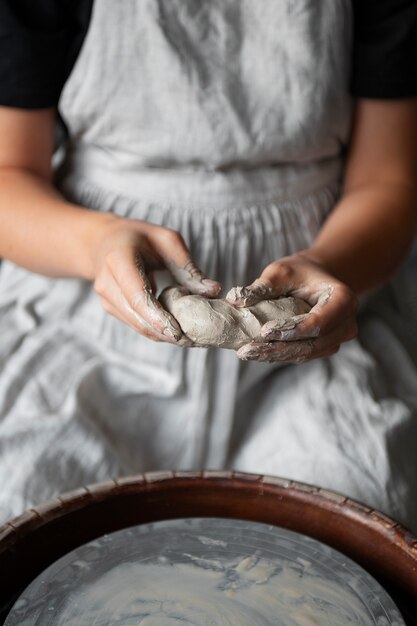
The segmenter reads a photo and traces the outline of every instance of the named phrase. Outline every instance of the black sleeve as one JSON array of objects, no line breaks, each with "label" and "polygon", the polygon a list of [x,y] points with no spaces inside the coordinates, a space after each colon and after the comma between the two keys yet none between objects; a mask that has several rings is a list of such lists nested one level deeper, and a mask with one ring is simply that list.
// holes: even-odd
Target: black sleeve
[{"label": "black sleeve", "polygon": [[417,97],[417,0],[352,0],[354,17],[353,40],[353,59],[350,89],[352,95],[356,97],[383,99]]},{"label": "black sleeve", "polygon": [[91,13],[92,0],[0,0],[0,105],[24,108],[43,108],[56,105],[65,82],[73,67],[86,33]]},{"label": "black sleeve", "polygon": [[[88,28],[93,0],[0,0],[0,104],[26,108],[40,108],[56,105],[65,82],[74,64]],[[354,97],[380,98],[399,98],[417,96],[417,0],[352,0],[354,12],[353,58],[350,91]]]}]

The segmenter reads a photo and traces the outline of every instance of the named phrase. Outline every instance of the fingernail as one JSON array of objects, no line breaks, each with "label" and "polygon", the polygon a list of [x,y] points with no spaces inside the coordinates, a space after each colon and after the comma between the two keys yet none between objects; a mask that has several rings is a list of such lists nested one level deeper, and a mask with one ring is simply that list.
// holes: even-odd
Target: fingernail
[{"label": "fingernail", "polygon": [[167,326],[168,327],[165,327],[162,334],[176,341],[180,340],[182,333],[178,333],[178,331],[174,331],[171,327]]},{"label": "fingernail", "polygon": [[164,334],[178,340],[183,336],[182,330],[179,325],[176,321],[171,319],[168,317],[164,317],[162,320],[165,326],[164,330]]},{"label": "fingernail", "polygon": [[228,292],[226,296],[226,300],[231,304],[244,306],[248,304],[252,296],[252,292],[250,288],[246,287],[234,287]]},{"label": "fingernail", "polygon": [[201,283],[205,286],[206,286],[211,290],[215,290],[216,294],[220,292],[221,290],[221,284],[218,282],[210,279],[204,278],[206,279],[202,279]]},{"label": "fingernail", "polygon": [[300,326],[309,314],[301,314],[288,318],[284,323],[278,324],[275,322],[267,322],[263,327],[261,334],[264,338],[270,337],[276,339],[289,340],[301,336],[302,330],[300,332]]},{"label": "fingernail", "polygon": [[302,320],[298,320],[294,318],[289,318],[288,320],[278,327],[276,327],[277,332],[293,331],[295,330],[297,326]]},{"label": "fingernail", "polygon": [[256,357],[259,353],[259,351],[251,348],[240,348],[242,349],[238,350],[238,354],[239,358],[243,358],[243,359]]},{"label": "fingernail", "polygon": [[249,307],[268,297],[272,297],[272,288],[269,283],[260,282],[252,284],[246,287],[237,287],[230,290],[226,297],[227,300],[237,306]]},{"label": "fingernail", "polygon": [[238,357],[243,360],[251,360],[255,358],[258,353],[252,352],[242,354],[238,353]]},{"label": "fingernail", "polygon": [[279,339],[283,337],[290,338],[294,332],[296,325],[291,318],[285,322],[281,324],[273,321],[266,323],[261,330],[261,334],[262,338],[267,339],[269,338],[274,339]]},{"label": "fingernail", "polygon": [[297,337],[297,330],[280,331],[276,330],[274,331],[270,331],[262,335],[264,339],[270,340],[281,341],[286,341],[294,339]]}]

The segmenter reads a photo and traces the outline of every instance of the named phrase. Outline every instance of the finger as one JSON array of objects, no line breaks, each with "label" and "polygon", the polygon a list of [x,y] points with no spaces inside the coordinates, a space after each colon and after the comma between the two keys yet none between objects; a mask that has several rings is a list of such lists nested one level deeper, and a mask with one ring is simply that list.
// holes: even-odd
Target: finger
[{"label": "finger", "polygon": [[237,287],[233,288],[227,293],[226,298],[227,301],[234,306],[239,307],[247,307],[252,306],[263,300],[277,298],[283,292],[273,287],[271,283],[262,281],[261,279],[257,279],[254,283],[245,287]]},{"label": "finger", "polygon": [[288,320],[286,327],[279,328],[276,324],[269,322],[262,328],[261,335],[266,338],[287,341],[291,341],[324,336],[341,326],[345,322],[355,317],[357,306],[357,299],[355,295],[348,287],[341,283],[322,283],[311,286],[310,294],[305,287],[302,292],[295,290],[294,295],[301,297],[313,305],[309,313],[296,319]]},{"label": "finger", "polygon": [[132,327],[136,331],[155,341],[166,341],[172,343],[177,343],[173,339],[156,331],[154,327],[141,317],[139,313],[132,308],[123,293],[120,287],[110,274],[107,278],[105,290],[96,288],[100,296],[102,305],[105,311],[116,318]]},{"label": "finger", "polygon": [[161,242],[161,235],[153,243],[155,249],[177,282],[181,285],[185,286],[191,293],[211,297],[215,297],[221,292],[221,284],[206,277],[202,271],[196,266],[184,241],[180,234],[172,230],[167,229]]},{"label": "finger", "polygon": [[169,336],[158,333],[140,314],[131,307],[121,290],[120,286],[116,283],[112,276],[107,281],[105,292],[100,288],[96,289],[100,296],[103,308],[111,315],[123,322],[141,334],[154,341],[170,343],[182,347],[195,347],[191,339],[184,335],[178,341],[170,338]]},{"label": "finger", "polygon": [[283,341],[263,342],[253,341],[240,348],[237,353],[239,358],[246,360],[291,362],[296,363],[304,362],[308,360],[334,354],[339,348],[341,343],[352,340],[357,334],[357,327],[355,319],[349,319],[332,332],[322,337],[287,342]]},{"label": "finger", "polygon": [[216,281],[206,278],[204,274],[197,268],[192,259],[189,257],[184,260],[182,266],[174,262],[166,262],[168,268],[177,282],[188,289],[192,294],[203,295],[209,297],[217,297],[221,290],[221,285]]},{"label": "finger", "polygon": [[175,341],[171,340],[167,337],[159,334],[148,326],[149,325],[137,314],[132,310],[126,310],[126,313],[122,313],[120,307],[116,307],[108,300],[104,298],[101,298],[101,303],[104,310],[110,315],[127,325],[140,334],[154,341],[160,342],[164,341],[169,342],[176,343]]},{"label": "finger", "polygon": [[150,284],[152,293],[155,294],[156,294],[157,290],[157,285],[156,281],[155,272],[153,271],[148,271],[147,276],[148,279]]},{"label": "finger", "polygon": [[130,251],[115,255],[111,259],[109,268],[125,299],[129,307],[134,311],[157,333],[177,341],[181,338],[182,332],[178,323],[171,314],[166,311],[156,298],[152,291],[151,285],[147,276],[142,258],[135,250],[131,249]]},{"label": "finger", "polygon": [[[239,349],[237,353],[238,357],[242,360],[246,360],[262,362],[302,363],[314,358],[313,348],[311,344],[314,340],[303,340],[305,341],[289,344],[284,342],[260,343],[253,342]],[[317,351],[315,354],[316,357],[321,356]]]},{"label": "finger", "polygon": [[291,333],[285,332],[294,330],[298,325],[308,317],[309,313],[305,313],[303,314],[295,315],[288,318],[283,322],[274,320],[267,322],[262,326],[260,336],[266,340],[287,340],[288,335],[291,340],[292,336]]},{"label": "finger", "polygon": [[245,307],[252,306],[263,300],[274,299],[287,294],[294,288],[294,272],[292,268],[287,265],[277,262],[271,264],[265,268],[260,277],[246,287],[237,287],[230,290],[226,296],[226,300],[231,304],[237,307]]},{"label": "finger", "polygon": [[101,297],[101,303],[105,311],[114,317],[127,325],[140,334],[154,341],[168,343],[182,347],[194,347],[193,342],[187,337],[184,334],[179,341],[174,340],[167,336],[157,333],[137,312],[133,310],[121,294],[121,299],[115,307],[111,300]]}]

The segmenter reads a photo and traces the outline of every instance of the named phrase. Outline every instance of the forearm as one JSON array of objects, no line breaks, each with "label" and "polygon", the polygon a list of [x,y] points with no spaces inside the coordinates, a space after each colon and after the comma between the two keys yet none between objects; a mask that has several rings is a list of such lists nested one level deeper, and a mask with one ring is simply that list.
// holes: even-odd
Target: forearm
[{"label": "forearm", "polygon": [[332,274],[346,284],[358,294],[365,292],[380,285],[390,278],[406,255],[417,230],[417,188],[410,185],[389,183],[373,184],[350,190],[344,195],[327,220],[312,247],[306,254],[320,263]]},{"label": "forearm", "polygon": [[32,271],[52,277],[78,277],[92,280],[94,276],[91,252],[96,242],[108,225],[117,218],[110,215],[88,210],[66,202],[47,180],[27,170],[16,168],[0,168],[0,256]]}]

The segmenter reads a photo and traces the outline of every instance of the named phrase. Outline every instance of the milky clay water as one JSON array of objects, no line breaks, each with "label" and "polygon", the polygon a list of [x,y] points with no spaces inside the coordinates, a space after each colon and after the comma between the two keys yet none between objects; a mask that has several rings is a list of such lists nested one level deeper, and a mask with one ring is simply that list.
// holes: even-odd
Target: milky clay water
[{"label": "milky clay water", "polygon": [[145,525],[113,533],[74,551],[52,566],[30,586],[15,605],[15,618],[9,617],[5,625],[53,624],[57,626],[69,626],[121,624],[128,626],[353,626],[405,626],[400,616],[390,599],[378,584],[353,562],[327,546],[298,534],[271,526],[228,520],[203,518],[171,521]]}]

